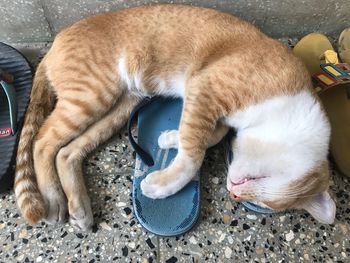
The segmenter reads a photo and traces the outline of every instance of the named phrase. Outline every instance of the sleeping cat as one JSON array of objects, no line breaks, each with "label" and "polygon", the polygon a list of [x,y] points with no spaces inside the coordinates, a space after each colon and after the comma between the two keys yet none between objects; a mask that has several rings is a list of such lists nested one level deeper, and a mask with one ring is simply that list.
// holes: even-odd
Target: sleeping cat
[{"label": "sleeping cat", "polygon": [[167,131],[160,136],[159,143],[162,148],[178,147],[178,153],[173,163],[167,169],[152,173],[143,180],[141,186],[143,194],[152,198],[164,198],[177,192],[193,178],[201,165],[207,148],[216,143],[226,134],[228,126],[237,129],[237,136],[233,144],[234,160],[229,166],[226,186],[234,199],[255,201],[262,205],[280,210],[288,208],[307,209],[319,222],[332,223],[335,215],[335,204],[328,194],[329,176],[327,157],[330,129],[328,121],[320,104],[311,91],[312,87],[308,73],[302,64],[288,49],[278,42],[269,38],[248,23],[233,16],[209,9],[177,5],[154,5],[134,8],[112,13],[101,14],[83,19],[58,34],[50,50],[39,65],[35,76],[31,99],[19,145],[16,170],[15,189],[18,204],[25,219],[30,223],[36,223],[43,219],[50,223],[63,222],[68,211],[71,224],[80,229],[89,229],[94,221],[82,173],[82,161],[86,155],[111,136],[124,125],[131,111],[143,97],[155,95],[183,98],[184,102],[179,131]]}]

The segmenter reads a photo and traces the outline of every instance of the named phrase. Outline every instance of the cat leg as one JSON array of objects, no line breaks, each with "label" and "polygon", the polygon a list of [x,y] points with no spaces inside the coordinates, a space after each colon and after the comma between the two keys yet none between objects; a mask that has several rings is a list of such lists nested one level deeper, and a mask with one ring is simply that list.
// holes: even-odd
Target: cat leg
[{"label": "cat leg", "polygon": [[178,147],[179,139],[178,130],[167,130],[163,132],[162,132],[160,136],[158,138],[158,144],[161,149],[170,149],[172,148],[177,149]]},{"label": "cat leg", "polygon": [[200,99],[197,95],[192,97],[197,101],[192,101],[189,99],[185,100],[182,114],[180,124],[178,136],[179,141],[178,146],[178,153],[173,162],[169,167],[161,171],[157,171],[150,174],[141,182],[141,188],[144,195],[151,198],[165,198],[177,192],[193,179],[198,171],[202,163],[206,150],[209,146],[210,139],[213,135],[216,128],[216,124],[219,119],[219,117],[215,110],[209,113],[201,107]]},{"label": "cat leg", "polygon": [[109,138],[125,124],[132,110],[140,100],[134,96],[125,93],[118,101],[114,107],[100,120],[93,124],[81,135],[75,139],[66,146],[61,148],[56,158],[56,166],[61,183],[68,200],[68,208],[70,219],[70,223],[75,227],[82,230],[87,230],[92,226],[93,222],[93,213],[92,215],[90,200],[85,186],[82,169],[82,162],[87,154]]},{"label": "cat leg", "polygon": [[[170,149],[172,148],[177,149],[179,140],[178,130],[167,130],[163,132],[162,132],[158,139],[158,144],[161,149]],[[219,143],[222,139],[227,133],[229,129],[229,128],[220,122],[218,122],[215,129],[208,142],[208,146],[211,147]]]},{"label": "cat leg", "polygon": [[[113,90],[109,88],[105,88],[101,86],[96,96],[88,96],[88,100],[84,100],[87,92],[75,91],[71,90],[64,98],[63,94],[58,94],[58,101],[54,110],[41,127],[34,143],[33,157],[34,161],[34,166],[39,189],[43,197],[46,207],[46,216],[45,221],[51,223],[62,222],[65,218],[67,211],[67,201],[57,174],[55,164],[55,159],[59,149],[81,134],[92,123],[101,118],[113,105],[122,92],[118,89]],[[93,88],[98,89],[97,85]],[[54,82],[52,86],[56,86]],[[74,83],[69,84],[74,86]],[[110,90],[107,93],[106,89]]]}]

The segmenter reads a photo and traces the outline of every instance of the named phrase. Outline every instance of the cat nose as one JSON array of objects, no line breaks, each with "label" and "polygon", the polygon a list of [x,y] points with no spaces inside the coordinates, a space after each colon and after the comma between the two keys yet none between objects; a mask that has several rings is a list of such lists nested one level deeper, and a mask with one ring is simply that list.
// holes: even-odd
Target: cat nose
[{"label": "cat nose", "polygon": [[239,196],[236,195],[232,192],[230,192],[230,198],[233,200],[238,202],[242,200]]}]

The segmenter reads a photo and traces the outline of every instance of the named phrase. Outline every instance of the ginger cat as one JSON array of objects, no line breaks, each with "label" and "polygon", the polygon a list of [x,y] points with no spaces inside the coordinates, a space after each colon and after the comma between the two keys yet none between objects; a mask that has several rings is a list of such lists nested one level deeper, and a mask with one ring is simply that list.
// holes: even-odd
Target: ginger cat
[{"label": "ginger cat", "polygon": [[312,86],[308,73],[300,61],[282,44],[266,36],[250,24],[230,15],[209,9],[178,5],[156,5],[133,8],[117,12],[101,14],[83,19],[58,34],[51,48],[38,67],[35,77],[30,103],[19,143],[15,184],[15,191],[19,208],[27,222],[36,223],[43,219],[50,223],[63,222],[68,211],[71,224],[84,231],[92,226],[93,216],[82,173],[82,161],[87,154],[109,138],[125,124],[131,111],[144,96],[157,95],[183,98],[184,104],[179,131],[164,132],[159,139],[160,147],[178,147],[178,155],[172,164],[164,170],[150,174],[142,182],[142,193],[152,198],[164,198],[175,193],[188,183],[200,168],[207,148],[221,139],[227,131],[227,127],[234,127],[238,133],[233,145],[235,157],[229,167],[227,186],[233,197],[238,200],[250,200],[275,209],[297,208],[305,209],[321,222],[332,223],[335,215],[335,205],[327,192],[329,177],[327,158],[330,128],[322,107],[311,91]]}]

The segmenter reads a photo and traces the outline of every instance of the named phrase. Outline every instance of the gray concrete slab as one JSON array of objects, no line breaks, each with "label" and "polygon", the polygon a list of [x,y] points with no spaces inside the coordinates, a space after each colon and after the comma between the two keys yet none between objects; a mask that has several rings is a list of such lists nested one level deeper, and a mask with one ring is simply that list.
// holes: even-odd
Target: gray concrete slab
[{"label": "gray concrete slab", "polygon": [[41,42],[51,40],[52,36],[49,25],[46,18],[41,4],[41,0],[34,0],[12,1],[0,0],[0,15],[1,19],[0,28],[0,41],[7,42]]},{"label": "gray concrete slab", "polygon": [[12,46],[21,52],[28,60],[32,62],[32,66],[35,67],[38,62],[47,52],[51,46],[53,42],[38,42],[34,43],[6,43]]},{"label": "gray concrete slab", "polygon": [[113,11],[144,4],[169,3],[187,4],[213,8],[236,15],[250,21],[266,33],[274,37],[300,37],[308,33],[316,31],[323,32],[333,37],[337,37],[341,30],[350,26],[350,1],[344,0],[321,1],[317,0],[274,1],[270,0],[243,0],[231,1],[227,0],[223,1],[199,0],[131,0],[127,1],[119,0],[104,1],[96,0],[80,0],[74,1],[64,0],[60,1],[54,0],[25,0],[21,1],[2,1],[0,4],[0,15],[2,18],[2,23],[0,23],[0,41],[13,43],[20,42],[37,42],[52,41],[55,34],[65,27],[86,16],[102,12]]},{"label": "gray concrete slab", "polygon": [[112,11],[145,4],[168,3],[188,4],[193,5],[213,8],[236,15],[250,21],[266,33],[274,37],[300,37],[310,32],[319,31],[335,37],[345,28],[350,26],[350,1],[346,0],[328,1],[311,0],[307,1],[303,0],[288,1],[258,0],[240,0],[232,1],[226,0],[222,1],[202,0],[131,0],[127,1],[117,0],[106,1],[94,0],[80,0],[74,1],[64,0],[60,1],[54,0],[42,0],[43,7],[46,12],[46,16],[51,26],[54,33],[69,25],[83,17],[101,12]]}]

